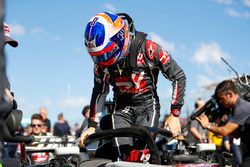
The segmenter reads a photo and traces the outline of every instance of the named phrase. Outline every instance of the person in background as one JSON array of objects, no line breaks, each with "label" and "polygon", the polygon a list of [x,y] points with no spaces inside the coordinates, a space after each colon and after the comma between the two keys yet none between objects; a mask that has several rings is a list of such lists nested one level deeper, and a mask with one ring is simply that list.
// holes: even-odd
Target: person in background
[{"label": "person in background", "polygon": [[82,114],[84,119],[82,123],[80,128],[76,131],[76,136],[79,137],[80,137],[81,133],[85,130],[87,129],[88,125],[88,120],[90,116],[90,105],[86,105],[86,107],[85,105],[82,111]]},{"label": "person in background", "polygon": [[61,112],[58,116],[58,122],[56,122],[53,129],[54,129],[53,134],[54,136],[58,136],[60,137],[68,135],[71,135],[70,128],[70,127],[67,122],[67,121],[64,120],[64,117],[62,113]]},{"label": "person in background", "polygon": [[51,132],[51,122],[48,118],[48,110],[46,108],[42,107],[39,109],[39,114],[40,114],[42,118],[44,123],[45,123],[44,130],[47,132]]},{"label": "person in background", "polygon": [[[5,93],[5,97],[9,104],[11,104],[12,108],[6,109],[4,110],[6,111],[1,112],[0,117],[0,118],[3,116],[8,114],[12,109],[16,109],[17,108],[17,104],[14,98],[14,94],[10,89],[10,84],[6,76],[5,80],[6,82]],[[3,151],[1,151],[3,155],[3,158],[15,158],[15,152],[16,154],[18,144],[16,143],[11,143],[5,142],[4,144],[1,141],[0,145],[2,145],[3,144]],[[18,42],[11,37],[11,30],[8,24],[4,22],[3,24],[4,40],[4,46],[10,46],[14,48],[15,48],[18,46]],[[21,134],[19,129],[17,129],[17,133]],[[0,105],[0,110],[2,110],[1,106]],[[3,84],[3,82],[0,83]],[[21,125],[20,126],[21,128]]]},{"label": "person in background", "polygon": [[[2,114],[5,104],[5,97],[4,99],[5,94],[5,90],[7,86],[6,66],[6,64],[4,50],[4,44],[5,46],[4,37],[4,30],[3,26],[4,14],[4,0],[0,0],[0,12],[1,10],[0,17],[0,84],[0,118],[1,118],[5,115]],[[2,134],[0,134],[0,140],[2,140]],[[1,156],[0,157],[0,162],[1,160]],[[1,148],[1,144],[0,146]],[[1,150],[0,153],[1,154]]]},{"label": "person in background", "polygon": [[[197,120],[191,120],[190,127],[189,131],[190,133],[194,138],[193,144],[202,143],[208,142],[208,134],[207,130],[202,127]],[[203,99],[199,98],[195,101],[194,108],[195,106],[195,111],[193,112],[196,112],[204,106],[205,102]]]},{"label": "person in background", "polygon": [[[3,26],[4,12],[1,12],[0,15],[0,84],[1,82],[0,87],[0,122],[1,120],[0,124],[1,123],[5,121],[2,119],[4,116],[2,113],[5,108],[5,100],[4,95],[5,97],[6,81],[7,77],[6,76],[5,61],[4,48],[3,50],[4,44],[4,37]],[[3,137],[1,133],[0,135],[0,167],[2,166],[2,149],[3,151],[2,139]],[[4,0],[0,0],[0,11],[4,11]]]},{"label": "person in background", "polygon": [[90,116],[90,105],[86,105],[86,107],[85,105],[82,111],[82,115],[84,116],[84,118],[88,120]]},{"label": "person in background", "polygon": [[[33,114],[31,118],[31,126],[32,130],[31,131],[31,135],[39,136],[43,136],[47,134],[45,133],[43,133],[42,128],[44,125],[43,119],[42,118],[40,114]],[[31,163],[35,165],[38,164],[48,162],[49,158],[49,153],[47,152],[40,152],[36,153],[30,153],[26,154],[30,157],[31,161]]]},{"label": "person in background", "polygon": [[207,116],[206,115],[202,115],[196,118],[204,128],[208,129],[208,130],[223,136],[229,136],[232,138],[241,138],[241,142],[240,146],[242,149],[243,160],[241,166],[245,167],[249,167],[250,165],[250,111],[250,102],[245,100],[238,94],[237,89],[233,81],[231,80],[225,80],[218,84],[218,85],[215,90],[215,95],[218,100],[220,105],[231,111],[230,116],[231,114],[231,117],[228,122],[224,125],[221,126],[211,125]]},{"label": "person in background", "polygon": [[[3,24],[4,40],[3,46],[5,46],[6,48],[7,45],[12,47],[15,48],[18,46],[18,42],[11,37],[11,32],[10,28],[8,24],[4,22]],[[13,106],[14,101],[13,103],[14,98],[10,90],[10,84],[8,80],[6,74],[4,79],[3,77],[4,80],[5,78],[5,81],[1,81],[1,85],[4,85],[5,82],[5,87],[4,94],[5,94],[4,96],[8,102],[9,101]],[[4,68],[4,72],[5,74],[5,70]],[[2,113],[0,116],[1,117]],[[2,61],[1,63],[3,63]],[[1,106],[0,108],[1,110]]]},{"label": "person in background", "polygon": [[31,118],[31,129],[32,127],[31,134],[34,135],[38,135],[38,136],[42,135],[46,135],[46,133],[43,133],[42,128],[44,125],[43,119],[42,118],[40,114],[33,114]]},{"label": "person in background", "polygon": [[[7,44],[12,47],[14,47],[14,48],[18,46],[18,42],[11,37],[10,32],[11,32],[10,28],[8,24],[4,22],[3,26],[4,34],[4,46],[8,45]],[[9,112],[11,109],[12,108],[16,107],[17,104],[16,103],[14,99],[13,92],[10,91],[10,84],[7,78],[7,77],[5,78],[6,82],[5,93],[5,98],[7,98],[7,102],[8,100],[11,104],[11,108],[10,108],[5,111]]]},{"label": "person in background", "polygon": [[72,135],[75,135],[77,138],[80,137],[81,131],[80,133],[80,128],[81,128],[79,124],[80,123],[75,123],[74,126]]},{"label": "person in background", "polygon": [[[3,74],[4,74],[2,79],[1,77],[1,86],[4,86],[4,92],[3,97],[0,102],[1,102],[0,109],[0,118],[2,118],[8,114],[11,110],[12,109],[17,107],[16,100],[15,102],[13,94],[10,90],[10,84],[7,78],[6,74],[5,67],[0,67],[3,68],[4,68]],[[16,47],[18,46],[18,42],[11,37],[10,32],[10,28],[7,23],[4,22],[3,24],[4,40],[4,45],[5,47],[8,43],[9,46]],[[1,64],[5,62],[5,57],[4,55],[4,60]]]}]

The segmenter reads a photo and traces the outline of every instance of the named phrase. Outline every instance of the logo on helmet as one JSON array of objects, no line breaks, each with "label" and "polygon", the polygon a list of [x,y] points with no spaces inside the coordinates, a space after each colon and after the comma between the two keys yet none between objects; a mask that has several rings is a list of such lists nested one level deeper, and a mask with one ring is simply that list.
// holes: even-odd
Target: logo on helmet
[{"label": "logo on helmet", "polygon": [[96,17],[91,21],[90,26],[92,27],[93,25],[94,27],[98,19],[98,17]]},{"label": "logo on helmet", "polygon": [[125,38],[125,29],[121,29],[117,34],[117,36],[120,40],[124,40]]}]

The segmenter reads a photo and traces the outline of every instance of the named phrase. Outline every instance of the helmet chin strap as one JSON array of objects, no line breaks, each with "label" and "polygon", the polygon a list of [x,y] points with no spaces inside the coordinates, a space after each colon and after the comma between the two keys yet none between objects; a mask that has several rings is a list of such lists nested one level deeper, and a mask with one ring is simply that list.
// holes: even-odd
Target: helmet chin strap
[{"label": "helmet chin strap", "polygon": [[[121,54],[118,59],[116,65],[120,75],[122,75],[123,71],[123,69],[125,66],[125,61],[124,61],[128,54],[128,52],[124,53],[121,53]],[[121,64],[122,67],[120,67]],[[123,61],[123,65],[122,63]]]},{"label": "helmet chin strap", "polygon": [[119,57],[117,61],[117,64],[119,64],[119,62],[123,61],[126,57],[124,53],[122,53]]}]

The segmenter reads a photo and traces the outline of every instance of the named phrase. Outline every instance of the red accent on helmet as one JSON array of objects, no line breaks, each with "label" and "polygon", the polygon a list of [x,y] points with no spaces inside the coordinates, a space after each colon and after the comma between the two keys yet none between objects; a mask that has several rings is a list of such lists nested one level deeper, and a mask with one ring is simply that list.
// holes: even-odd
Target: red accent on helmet
[{"label": "red accent on helmet", "polygon": [[100,51],[96,52],[90,52],[88,53],[92,56],[101,56],[106,53],[112,50],[112,48],[113,50],[116,45],[116,44],[114,41],[112,44]]},{"label": "red accent on helmet", "polygon": [[113,57],[108,60],[104,62],[99,62],[100,67],[105,67],[113,65],[116,61],[117,57]]}]

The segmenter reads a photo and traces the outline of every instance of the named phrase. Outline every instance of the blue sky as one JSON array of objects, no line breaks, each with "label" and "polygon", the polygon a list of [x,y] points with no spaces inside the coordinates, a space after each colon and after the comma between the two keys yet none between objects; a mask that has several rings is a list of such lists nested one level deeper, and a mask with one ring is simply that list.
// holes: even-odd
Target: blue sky
[{"label": "blue sky", "polygon": [[[10,25],[12,37],[18,40],[19,44],[17,48],[6,47],[7,61],[7,71],[9,79],[20,109],[24,111],[24,118],[30,118],[31,114],[38,112],[39,107],[46,107],[49,112],[49,116],[53,124],[61,111],[70,123],[81,122],[82,118],[81,113],[83,106],[89,104],[93,85],[93,62],[85,50],[83,34],[87,23],[93,15],[102,11],[127,12],[134,20],[136,28],[149,34],[149,38],[157,42],[166,49],[183,69],[187,77],[187,90],[182,115],[185,116],[188,109],[192,111],[194,100],[198,97],[202,97],[207,100],[212,95],[212,91],[207,91],[204,87],[235,75],[219,58],[224,57],[240,74],[249,73],[250,63],[250,0],[191,0],[187,1],[175,0],[157,0],[153,1],[133,0],[108,0],[104,1],[96,0],[87,1],[79,0],[70,1],[66,0],[55,1],[47,0],[8,0],[6,3],[5,20]],[[162,106],[160,115],[164,115],[169,112],[171,90],[171,82],[160,76],[158,90]],[[111,92],[107,98],[113,97]]]}]

